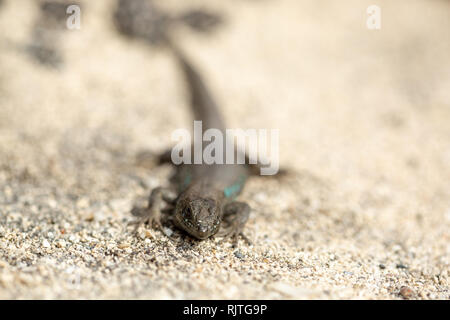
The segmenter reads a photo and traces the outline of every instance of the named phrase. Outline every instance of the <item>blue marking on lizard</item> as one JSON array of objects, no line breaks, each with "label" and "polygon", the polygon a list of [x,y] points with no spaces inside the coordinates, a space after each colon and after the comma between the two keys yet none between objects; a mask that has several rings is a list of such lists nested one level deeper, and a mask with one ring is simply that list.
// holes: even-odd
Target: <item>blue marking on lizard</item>
[{"label": "blue marking on lizard", "polygon": [[226,198],[233,198],[239,194],[244,184],[246,178],[245,177],[241,175],[236,183],[224,189],[224,194]]}]

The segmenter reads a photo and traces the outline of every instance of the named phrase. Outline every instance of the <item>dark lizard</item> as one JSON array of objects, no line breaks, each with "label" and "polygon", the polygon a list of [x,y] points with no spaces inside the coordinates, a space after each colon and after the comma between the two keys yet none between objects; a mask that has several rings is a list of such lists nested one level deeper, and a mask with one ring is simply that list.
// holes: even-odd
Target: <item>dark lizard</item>
[{"label": "dark lizard", "polygon": [[[230,164],[209,164],[182,164],[176,166],[176,172],[171,180],[172,188],[157,188],[152,191],[149,200],[148,207],[145,211],[140,222],[154,223],[157,227],[161,229],[161,214],[162,206],[165,202],[172,206],[174,224],[197,239],[205,239],[217,234],[226,238],[232,237],[235,243],[240,235],[248,242],[247,238],[241,233],[249,217],[250,208],[247,203],[235,201],[236,197],[240,194],[248,177],[254,173],[254,169],[248,165]],[[189,62],[181,51],[172,44],[169,45],[183,72],[190,92],[190,103],[196,120],[202,121],[203,129],[215,128],[225,133],[225,127],[222,117],[214,100],[199,74]],[[159,158],[161,163],[171,162],[169,151]]]},{"label": "dark lizard", "polygon": [[[176,171],[171,180],[171,188],[154,188],[149,198],[148,207],[144,210],[134,208],[132,213],[141,217],[138,226],[145,222],[155,225],[161,229],[161,211],[167,209],[171,212],[174,224],[197,239],[205,239],[214,235],[220,235],[226,238],[232,237],[236,242],[239,236],[243,236],[242,231],[248,219],[250,212],[250,207],[246,203],[235,201],[236,197],[240,194],[249,175],[253,173],[254,166],[242,165],[214,164],[182,164],[175,166]],[[222,117],[214,100],[199,74],[194,68],[182,52],[169,37],[169,29],[179,20],[199,31],[205,32],[214,28],[222,20],[216,15],[197,10],[189,11],[180,18],[174,18],[157,7],[152,1],[144,0],[119,0],[114,19],[119,32],[125,35],[144,40],[151,45],[158,45],[169,49],[177,60],[184,74],[190,93],[190,101],[195,120],[202,121],[203,131],[212,128],[220,130],[225,137],[225,127]],[[160,163],[172,163],[170,151],[160,157]],[[165,203],[168,207],[164,208]]]}]

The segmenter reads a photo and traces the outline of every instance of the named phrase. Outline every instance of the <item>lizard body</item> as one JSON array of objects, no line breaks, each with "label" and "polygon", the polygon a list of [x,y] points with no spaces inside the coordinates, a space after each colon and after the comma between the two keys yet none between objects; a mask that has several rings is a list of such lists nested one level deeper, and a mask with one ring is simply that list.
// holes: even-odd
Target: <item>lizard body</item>
[{"label": "lizard body", "polygon": [[[176,225],[197,239],[205,239],[218,233],[223,236],[237,238],[242,232],[244,226],[249,217],[250,207],[245,203],[235,201],[236,197],[240,194],[251,171],[247,165],[235,164],[206,164],[183,164],[176,166],[176,171],[171,180],[173,187],[168,189],[158,188],[152,191],[146,215],[143,219],[160,225],[160,201],[165,200],[174,204],[174,221]],[[215,128],[225,134],[225,126],[215,102],[199,74],[180,51],[171,45],[172,50],[179,63],[184,74],[189,88],[191,104],[195,120],[201,121],[204,129]],[[163,162],[170,162],[169,153],[165,153],[161,158]]]},{"label": "lizard body", "polygon": [[[149,198],[148,207],[143,211],[136,214],[142,216],[140,222],[147,222],[161,228],[161,212],[166,204],[172,205],[169,209],[172,213],[173,220],[176,225],[197,239],[204,239],[217,234],[237,240],[249,216],[250,208],[246,203],[234,201],[243,188],[246,180],[252,171],[248,165],[210,164],[182,164],[176,166],[176,171],[171,180],[171,188],[157,188],[152,191]],[[225,125],[219,110],[213,98],[200,75],[194,68],[183,53],[171,40],[169,34],[169,29],[179,22],[185,23],[197,31],[207,32],[215,27],[221,20],[219,16],[199,10],[189,11],[179,17],[174,17],[158,9],[151,0],[118,0],[117,10],[114,16],[117,28],[122,34],[143,40],[152,45],[160,45],[169,49],[178,61],[187,83],[190,95],[190,103],[194,116],[194,120],[200,120],[204,130],[212,128],[220,130],[225,137]],[[160,162],[171,163],[170,150],[160,157]]]}]

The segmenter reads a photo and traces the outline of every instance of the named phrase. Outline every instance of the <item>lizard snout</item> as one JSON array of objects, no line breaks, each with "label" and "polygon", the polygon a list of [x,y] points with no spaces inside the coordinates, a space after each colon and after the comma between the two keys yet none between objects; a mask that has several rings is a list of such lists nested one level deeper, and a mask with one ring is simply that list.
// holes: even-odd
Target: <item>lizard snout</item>
[{"label": "lizard snout", "polygon": [[197,229],[196,232],[195,236],[200,239],[205,239],[212,235],[212,228],[207,224],[200,221],[199,222],[196,229]]}]

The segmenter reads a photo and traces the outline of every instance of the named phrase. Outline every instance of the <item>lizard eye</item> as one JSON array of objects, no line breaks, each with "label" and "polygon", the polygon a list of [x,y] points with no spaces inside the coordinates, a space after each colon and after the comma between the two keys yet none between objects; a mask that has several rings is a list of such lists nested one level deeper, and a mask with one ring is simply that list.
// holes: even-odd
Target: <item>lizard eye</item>
[{"label": "lizard eye", "polygon": [[185,208],[183,210],[183,214],[184,218],[192,218],[192,212],[190,207]]}]

